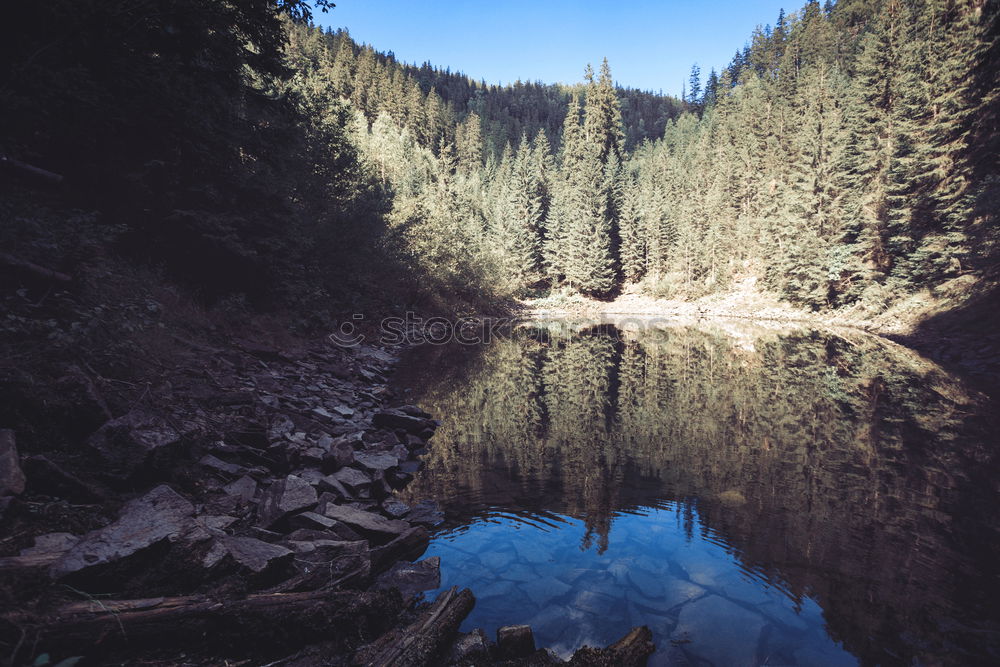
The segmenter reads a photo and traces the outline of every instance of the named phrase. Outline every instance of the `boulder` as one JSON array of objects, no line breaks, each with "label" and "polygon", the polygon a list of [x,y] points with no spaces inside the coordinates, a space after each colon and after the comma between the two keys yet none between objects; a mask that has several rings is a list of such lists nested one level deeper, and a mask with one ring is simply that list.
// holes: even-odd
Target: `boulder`
[{"label": "boulder", "polygon": [[407,522],[387,519],[375,514],[362,510],[340,505],[327,504],[324,510],[324,515],[346,525],[363,536],[368,537],[376,541],[388,541],[406,532],[411,526]]},{"label": "boulder", "polygon": [[374,416],[372,422],[374,426],[381,428],[405,430],[408,433],[419,434],[430,428],[437,427],[430,419],[411,416],[399,410],[388,409],[377,412]]},{"label": "boulder", "polygon": [[290,514],[315,507],[318,502],[318,497],[315,488],[306,481],[294,475],[290,475],[284,479],[273,483],[265,492],[262,498],[258,512],[259,525],[265,528],[271,528]]},{"label": "boulder", "polygon": [[382,510],[391,518],[396,519],[400,519],[406,516],[410,511],[410,506],[394,498],[388,498],[382,502]]},{"label": "boulder", "polygon": [[513,625],[499,628],[497,632],[497,642],[498,650],[502,659],[514,660],[528,657],[535,652],[535,644],[531,627],[527,625]]},{"label": "boulder", "polygon": [[50,573],[53,578],[59,579],[72,575],[96,571],[106,566],[137,557],[143,552],[158,546],[171,546],[179,543],[187,547],[210,539],[210,532],[195,520],[195,506],[168,486],[161,485],[139,498],[132,500],[124,506],[117,521],[103,528],[88,533],[61,558],[50,567]]},{"label": "boulder", "polygon": [[398,411],[412,417],[424,419],[430,419],[431,415],[425,411],[416,406],[410,405],[404,405],[397,408]]},{"label": "boulder", "polygon": [[110,469],[126,477],[154,468],[183,453],[184,445],[181,433],[159,416],[142,409],[134,409],[127,414],[105,423],[88,439],[87,444]]},{"label": "boulder", "polygon": [[368,471],[375,473],[383,473],[398,466],[399,460],[394,456],[387,453],[356,452],[354,456],[356,466]]},{"label": "boulder", "polygon": [[203,561],[205,567],[212,568],[222,563],[229,562],[236,566],[238,570],[250,575],[263,575],[290,563],[294,556],[294,552],[285,547],[269,543],[250,537],[219,536]]},{"label": "boulder", "polygon": [[331,475],[335,480],[353,496],[358,497],[370,497],[372,488],[372,478],[360,470],[353,468],[344,468]]},{"label": "boulder", "polygon": [[450,648],[448,664],[493,664],[489,659],[490,643],[484,631],[479,627],[467,633],[460,633]]},{"label": "boulder", "polygon": [[422,525],[432,527],[439,525],[444,521],[445,515],[436,502],[431,500],[424,500],[413,505],[407,517],[407,521],[412,524]]},{"label": "boulder", "polygon": [[240,504],[245,504],[251,502],[256,495],[258,485],[254,479],[245,475],[244,476],[230,483],[223,487],[223,491],[228,495],[237,498]]},{"label": "boulder", "polygon": [[15,436],[13,431],[9,429],[0,429],[0,497],[20,494],[24,492],[26,484],[26,479],[20,464],[20,460],[16,446]]}]

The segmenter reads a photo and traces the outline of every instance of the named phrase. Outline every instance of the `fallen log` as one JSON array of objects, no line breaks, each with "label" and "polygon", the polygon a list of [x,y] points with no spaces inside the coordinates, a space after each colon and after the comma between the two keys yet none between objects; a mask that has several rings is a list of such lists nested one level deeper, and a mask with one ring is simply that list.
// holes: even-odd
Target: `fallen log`
[{"label": "fallen log", "polygon": [[647,663],[647,659],[655,650],[650,629],[646,626],[634,627],[630,632],[617,642],[605,648],[584,647],[576,651],[570,659],[568,664],[574,667],[644,667]]},{"label": "fallen log", "polygon": [[27,638],[23,644],[54,653],[69,651],[74,655],[94,655],[129,646],[143,648],[180,647],[184,649],[226,655],[272,652],[277,649],[295,647],[319,641],[343,644],[378,636],[393,624],[402,605],[400,595],[387,592],[323,591],[252,594],[239,600],[217,600],[201,596],[123,600],[94,600],[69,604],[42,616],[21,612],[0,615],[0,642],[15,644],[19,638],[1,636],[6,633],[21,632]]},{"label": "fallen log", "polygon": [[0,265],[41,280],[57,282],[67,284],[73,282],[73,278],[66,274],[46,268],[29,261],[0,251]]},{"label": "fallen log", "polygon": [[435,602],[420,615],[417,620],[406,627],[393,629],[371,644],[359,650],[354,656],[353,664],[360,667],[421,667],[435,663],[437,657],[457,632],[461,623],[473,608],[476,600],[470,590],[453,587],[439,595]]}]

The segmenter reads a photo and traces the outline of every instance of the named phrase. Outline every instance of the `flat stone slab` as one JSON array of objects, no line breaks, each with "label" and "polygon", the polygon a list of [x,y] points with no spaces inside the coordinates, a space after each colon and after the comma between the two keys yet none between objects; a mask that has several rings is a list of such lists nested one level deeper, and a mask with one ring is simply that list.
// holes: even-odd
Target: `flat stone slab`
[{"label": "flat stone slab", "polygon": [[329,504],[324,509],[325,516],[345,524],[352,529],[366,536],[391,539],[400,535],[411,527],[408,522],[396,520],[390,520],[369,512],[345,506]]},{"label": "flat stone slab", "polygon": [[122,510],[118,520],[106,527],[87,534],[50,568],[50,575],[58,579],[68,575],[126,559],[149,547],[163,541],[174,543],[183,541],[191,543],[206,540],[211,536],[206,529],[194,519],[195,508],[190,502],[165,485],[160,485],[140,498],[130,501]]},{"label": "flat stone slab", "polygon": [[399,462],[396,456],[385,453],[374,453],[356,452],[354,455],[354,462],[361,467],[374,472],[382,472],[397,467]]},{"label": "flat stone slab", "polygon": [[318,496],[315,488],[305,480],[294,475],[289,476],[272,484],[265,492],[260,505],[258,518],[261,526],[269,529],[290,514],[315,507],[318,502]]}]

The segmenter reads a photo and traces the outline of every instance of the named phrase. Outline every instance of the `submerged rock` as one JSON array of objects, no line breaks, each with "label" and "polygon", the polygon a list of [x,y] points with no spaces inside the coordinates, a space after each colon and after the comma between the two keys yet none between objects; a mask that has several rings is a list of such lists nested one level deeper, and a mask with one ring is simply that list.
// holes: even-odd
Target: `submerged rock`
[{"label": "submerged rock", "polygon": [[397,563],[377,578],[375,588],[382,589],[397,588],[405,598],[428,590],[432,590],[440,587],[440,557],[432,557],[413,563],[402,561]]}]

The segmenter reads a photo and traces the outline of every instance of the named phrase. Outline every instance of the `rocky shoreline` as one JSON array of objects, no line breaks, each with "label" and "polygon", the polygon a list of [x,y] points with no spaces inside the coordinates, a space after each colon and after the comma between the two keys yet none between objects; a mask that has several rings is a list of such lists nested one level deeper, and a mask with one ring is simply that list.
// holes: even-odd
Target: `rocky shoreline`
[{"label": "rocky shoreline", "polygon": [[[420,601],[421,592],[439,587],[439,559],[419,560],[443,514],[431,498],[408,507],[393,495],[418,474],[421,454],[429,447],[438,422],[417,407],[398,403],[388,381],[400,349],[369,346],[342,349],[324,341],[292,350],[239,340],[220,348],[183,340],[187,353],[122,414],[113,414],[101,397],[100,382],[83,372],[73,384],[76,401],[107,420],[69,452],[17,455],[17,432],[0,430],[0,520],[6,529],[0,544],[0,579],[6,611],[0,613],[0,638],[8,664],[50,664],[81,655],[85,664],[239,664],[323,665],[562,664],[561,660],[534,645],[529,627],[503,627],[494,643],[481,630],[459,635],[458,627],[475,602],[470,591],[448,590],[430,605]],[[577,651],[570,664],[643,664],[652,649],[648,630],[639,627],[612,647]]]}]

